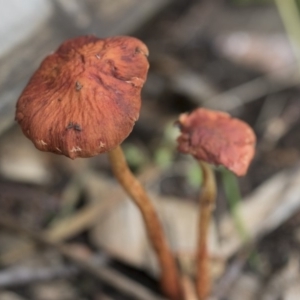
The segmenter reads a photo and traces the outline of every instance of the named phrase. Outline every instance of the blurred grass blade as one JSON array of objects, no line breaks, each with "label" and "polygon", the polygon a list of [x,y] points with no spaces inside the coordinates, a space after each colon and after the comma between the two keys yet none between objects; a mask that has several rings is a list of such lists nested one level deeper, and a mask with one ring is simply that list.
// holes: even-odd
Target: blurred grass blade
[{"label": "blurred grass blade", "polygon": [[298,8],[297,1],[295,0],[275,0],[276,5],[282,20],[284,26],[293,49],[295,57],[297,60],[299,71],[300,73],[300,16]]},{"label": "blurred grass blade", "polygon": [[237,230],[244,242],[248,242],[249,238],[249,235],[246,229],[240,214],[239,211],[239,207],[241,199],[240,191],[237,180],[236,176],[231,172],[224,168],[222,168],[221,171],[222,182],[226,197],[228,200],[230,211],[235,225]]}]

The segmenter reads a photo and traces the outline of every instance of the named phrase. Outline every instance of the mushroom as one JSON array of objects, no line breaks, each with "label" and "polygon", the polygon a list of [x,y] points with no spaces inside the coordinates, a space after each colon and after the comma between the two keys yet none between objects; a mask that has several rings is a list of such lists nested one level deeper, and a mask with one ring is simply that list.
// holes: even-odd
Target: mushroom
[{"label": "mushroom", "polygon": [[232,118],[229,114],[202,108],[198,108],[189,114],[180,114],[178,122],[181,133],[177,140],[178,144],[178,151],[186,154],[190,154],[199,162],[203,175],[203,182],[202,191],[200,197],[200,209],[199,232],[198,244],[196,257],[197,261],[196,272],[196,287],[199,299],[202,300],[206,299],[209,294],[211,287],[211,281],[209,273],[209,264],[207,244],[208,230],[211,218],[211,215],[215,205],[216,191],[216,183],[213,171],[210,164],[217,165],[223,165],[238,176],[242,176],[246,174],[249,165],[254,156],[256,139],[254,132],[246,123],[236,118]]},{"label": "mushroom", "polygon": [[148,54],[148,49],[141,41],[133,37],[121,36],[102,39],[92,36],[83,36],[65,41],[54,53],[46,57],[32,77],[18,100],[16,110],[16,118],[24,133],[34,144],[37,149],[63,155],[73,159],[80,157],[91,157],[108,151],[109,157],[114,175],[139,208],[144,219],[149,238],[156,253],[161,267],[161,284],[163,292],[172,299],[176,300],[180,299],[180,289],[178,272],[175,260],[168,245],[160,222],[153,206],[144,189],[129,169],[120,146],[123,141],[130,133],[139,115],[141,104],[140,93],[147,76],[149,66],[147,58]]}]

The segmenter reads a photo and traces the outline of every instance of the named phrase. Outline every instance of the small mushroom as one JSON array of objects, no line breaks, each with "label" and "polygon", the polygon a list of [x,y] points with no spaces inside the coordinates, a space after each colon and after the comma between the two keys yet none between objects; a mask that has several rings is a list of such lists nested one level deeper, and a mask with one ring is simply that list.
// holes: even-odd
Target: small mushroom
[{"label": "small mushroom", "polygon": [[232,117],[226,113],[200,108],[194,111],[190,114],[181,114],[178,123],[180,127],[181,134],[178,140],[178,150],[183,153],[191,154],[197,159],[216,165],[223,165],[234,173],[239,176],[245,175],[255,152],[254,146],[256,142],[256,138],[251,128],[244,122],[238,119]]},{"label": "small mushroom", "polygon": [[254,156],[256,139],[254,132],[246,123],[236,118],[232,118],[229,114],[202,108],[194,110],[191,114],[180,114],[178,122],[181,133],[177,140],[178,144],[178,151],[187,154],[191,154],[199,162],[203,175],[203,182],[202,191],[200,197],[200,210],[199,233],[197,253],[196,289],[200,300],[204,300],[208,297],[211,287],[211,282],[209,268],[209,259],[207,245],[208,231],[212,212],[215,206],[216,190],[216,184],[214,174],[210,164],[217,165],[223,165],[234,173],[239,176],[245,175],[250,163]]},{"label": "small mushroom", "polygon": [[178,271],[175,260],[168,245],[156,212],[144,189],[129,169],[120,146],[123,141],[130,133],[139,115],[141,104],[140,92],[146,79],[149,66],[147,58],[149,49],[137,38],[123,36],[101,39],[94,36],[83,36],[65,41],[54,53],[46,57],[25,88],[17,103],[16,118],[24,133],[34,144],[40,150],[61,154],[73,159],[80,157],[91,157],[107,151],[112,166],[112,170],[122,186],[139,208],[144,219],[149,238],[156,253],[161,267],[161,283],[164,293],[173,300],[178,300],[181,296]]}]

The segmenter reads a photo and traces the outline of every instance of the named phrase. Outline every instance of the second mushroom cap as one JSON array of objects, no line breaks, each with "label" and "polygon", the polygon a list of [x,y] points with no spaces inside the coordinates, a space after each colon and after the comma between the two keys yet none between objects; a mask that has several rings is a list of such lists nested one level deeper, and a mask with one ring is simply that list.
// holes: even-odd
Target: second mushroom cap
[{"label": "second mushroom cap", "polygon": [[249,165],[254,156],[255,152],[254,148],[256,141],[255,134],[249,125],[239,119],[233,118],[227,113],[201,108],[195,110],[190,114],[181,114],[178,121],[181,130],[181,134],[178,138],[178,149],[180,152],[193,155],[197,159],[216,165],[222,165],[224,166],[239,176],[245,175]]}]

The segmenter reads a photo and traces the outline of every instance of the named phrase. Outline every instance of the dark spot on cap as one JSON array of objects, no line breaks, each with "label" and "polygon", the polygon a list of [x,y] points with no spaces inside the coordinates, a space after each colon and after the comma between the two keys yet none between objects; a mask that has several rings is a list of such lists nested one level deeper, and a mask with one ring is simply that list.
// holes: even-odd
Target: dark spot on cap
[{"label": "dark spot on cap", "polygon": [[67,124],[66,130],[73,129],[76,131],[82,131],[82,130],[81,126],[77,123],[69,122],[68,126]]},{"label": "dark spot on cap", "polygon": [[82,129],[80,125],[76,123],[75,123],[73,127],[75,131],[81,131]]}]

